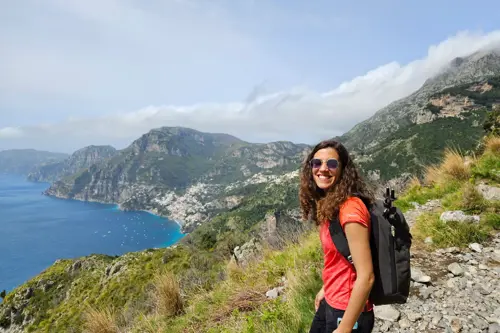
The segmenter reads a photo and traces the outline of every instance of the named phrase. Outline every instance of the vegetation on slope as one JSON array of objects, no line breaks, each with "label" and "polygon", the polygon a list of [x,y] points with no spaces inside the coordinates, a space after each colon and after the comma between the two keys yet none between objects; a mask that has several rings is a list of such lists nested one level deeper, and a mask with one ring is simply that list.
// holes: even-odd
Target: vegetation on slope
[{"label": "vegetation on slope", "polygon": [[[228,263],[225,268],[226,278],[208,292],[202,292],[186,295],[186,302],[180,314],[167,316],[155,314],[146,315],[129,329],[133,332],[307,332],[314,313],[313,302],[316,293],[321,286],[321,275],[322,259],[319,239],[315,231],[304,234],[298,244],[289,244],[283,251],[271,250],[264,251],[262,258],[245,268],[238,267]],[[492,137],[485,141],[485,152],[473,160],[464,157],[454,150],[447,150],[441,163],[427,168],[427,177],[421,181],[416,178],[413,184],[396,203],[406,211],[413,206],[412,202],[424,203],[431,199],[440,199],[443,207],[437,212],[422,215],[417,221],[412,230],[417,242],[422,242],[428,236],[433,237],[432,247],[465,246],[472,242],[484,243],[491,236],[492,232],[500,230],[499,212],[500,208],[498,202],[487,201],[478,193],[474,186],[481,182],[496,186],[500,185],[497,178],[489,178],[490,172],[485,177],[481,170],[493,160],[497,173],[500,168],[500,138]],[[461,209],[467,213],[480,214],[482,220],[478,223],[440,222],[439,217],[440,211]],[[277,286],[285,286],[285,293],[277,298],[269,300],[264,296],[265,292]]]},{"label": "vegetation on slope", "polygon": [[[122,194],[130,191],[131,186],[148,186],[162,192],[173,190],[178,193],[199,182],[224,185],[243,180],[259,172],[274,174],[296,169],[301,161],[303,151],[308,146],[286,142],[275,142],[264,144],[257,144],[245,142],[229,135],[206,133],[187,128],[163,127],[152,130],[143,135],[113,157],[102,162],[94,164],[85,171],[68,176],[53,184],[47,193],[51,195],[104,202],[122,203],[125,199]],[[150,202],[138,202],[138,209],[145,209]]]},{"label": "vegetation on slope", "polygon": [[[445,153],[443,160],[439,165],[428,166],[423,181],[415,178],[412,184],[406,192],[396,203],[404,211],[413,208],[413,203],[423,204],[432,199],[441,199],[441,209],[421,215],[414,226],[413,232],[416,239],[422,241],[431,236],[433,247],[464,246],[474,242],[481,243],[488,239],[493,230],[500,230],[500,202],[485,199],[478,189],[479,184],[500,187],[500,136],[490,136],[484,140],[484,152],[479,156],[462,156],[458,151],[449,149]],[[440,221],[440,216],[443,211],[454,211],[460,210],[467,214],[474,214],[480,217],[479,223],[447,222]]]},{"label": "vegetation on slope", "polygon": [[[218,216],[188,236],[176,247],[165,249],[152,249],[116,257],[94,255],[77,260],[61,260],[38,276],[9,294],[0,306],[0,325],[5,327],[12,322],[34,319],[27,331],[48,332],[78,332],[84,329],[92,332],[305,332],[314,314],[313,299],[321,284],[321,273],[322,260],[319,239],[315,231],[305,233],[280,249],[265,246],[262,255],[246,266],[240,266],[230,259],[235,246],[239,246],[258,235],[263,225],[262,220],[278,210],[289,211],[297,206],[297,178],[282,183],[252,185],[252,193],[237,207]],[[427,167],[425,177],[415,178],[413,184],[395,203],[405,211],[411,210],[414,201],[422,205],[430,199],[441,199],[441,209],[418,218],[412,232],[418,242],[430,236],[433,240],[432,247],[447,246],[466,246],[471,242],[485,242],[493,230],[500,230],[498,202],[487,201],[476,190],[478,183],[500,186],[500,138],[492,136],[483,142],[481,155],[464,157],[455,150],[447,150],[440,164]],[[442,210],[460,209],[469,214],[478,214],[481,218],[479,223],[444,223],[438,219]],[[271,301],[265,295],[266,291],[279,286],[285,287],[284,294]],[[13,307],[22,310],[23,316],[4,316]]]},{"label": "vegetation on slope", "polygon": [[[137,332],[302,332],[307,331],[314,313],[313,300],[315,295],[321,286],[321,269],[322,257],[317,235],[313,233],[308,233],[301,238],[300,244],[290,244],[284,251],[270,250],[265,251],[260,261],[254,263],[246,268],[234,267],[229,264],[226,268],[227,278],[211,291],[207,293],[199,293],[191,295],[182,315],[173,317],[166,317],[154,315],[145,317],[143,321],[136,323],[132,331]],[[265,295],[266,291],[279,286],[285,286],[286,294],[273,300],[268,300]]]},{"label": "vegetation on slope", "polygon": [[28,175],[27,179],[30,181],[41,182],[52,182],[72,175],[76,173],[81,173],[92,165],[112,157],[117,154],[117,150],[110,146],[96,146],[92,145],[83,148],[76,151],[65,160],[55,163],[45,165],[38,167]]},{"label": "vegetation on slope", "polygon": [[446,147],[455,147],[468,152],[473,151],[484,132],[481,127],[471,126],[476,121],[479,125],[484,122],[487,112],[484,108],[464,114],[464,119],[456,118],[440,118],[431,122],[412,126],[399,129],[392,134],[380,145],[381,149],[366,153],[370,158],[364,158],[362,165],[364,170],[380,170],[381,179],[389,179],[399,176],[403,171],[413,174],[422,174],[425,165],[438,162],[442,157],[442,153]]},{"label": "vegetation on slope", "polygon": [[[285,212],[296,207],[297,195],[297,178],[278,183],[252,185],[252,194],[245,197],[239,206],[230,211],[220,214],[184,238],[177,246],[165,249],[151,249],[144,251],[131,253],[118,257],[95,255],[74,260],[60,260],[33,279],[9,293],[0,307],[0,327],[7,327],[15,317],[14,323],[20,324],[25,320],[31,321],[27,331],[46,332],[66,332],[71,328],[75,331],[82,326],[85,318],[82,313],[86,309],[110,309],[100,317],[95,311],[91,313],[91,318],[107,318],[106,314],[113,313],[120,308],[121,318],[117,325],[125,326],[137,320],[143,313],[152,313],[155,307],[150,295],[159,272],[169,272],[174,274],[180,279],[183,292],[189,294],[209,291],[226,277],[225,266],[236,246],[240,246],[252,238],[259,237],[260,231],[258,225],[268,213]],[[24,314],[14,317],[12,311]],[[238,193],[244,189],[235,189],[234,194]]]},{"label": "vegetation on slope", "polygon": [[[412,121],[402,123],[375,146],[370,146],[369,142],[365,143],[372,148],[365,148],[360,151],[359,162],[364,170],[380,170],[380,176],[384,181],[398,176],[404,172],[421,175],[425,170],[425,165],[438,162],[442,157],[443,150],[447,147],[453,147],[462,151],[467,154],[473,152],[476,148],[477,142],[486,134],[491,133],[500,135],[500,75],[483,80],[451,87],[435,93],[428,98],[426,104],[422,104],[423,111],[429,111],[435,116],[439,116],[427,122],[417,124]],[[464,108],[458,115],[442,117],[440,114],[445,107],[433,105],[430,101],[448,96],[456,101],[451,103],[457,103],[454,107],[450,106],[452,113]],[[470,105],[461,104],[463,98],[468,98]]]},{"label": "vegetation on slope", "polygon": [[470,89],[473,84],[469,84],[471,83],[456,86],[445,89],[438,94],[435,94],[433,97],[440,95],[449,94],[454,96],[458,95],[472,99],[477,104],[481,105],[490,109],[496,104],[500,103],[500,76],[494,76],[486,79],[475,83],[477,85],[488,85],[492,86],[491,90],[480,90]]}]

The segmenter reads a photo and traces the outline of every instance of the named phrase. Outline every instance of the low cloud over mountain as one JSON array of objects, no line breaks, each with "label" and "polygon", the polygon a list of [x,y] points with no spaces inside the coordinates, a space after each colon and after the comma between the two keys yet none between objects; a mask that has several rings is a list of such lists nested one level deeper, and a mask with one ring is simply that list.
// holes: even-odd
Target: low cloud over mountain
[{"label": "low cloud over mountain", "polygon": [[0,128],[0,149],[29,147],[41,149],[58,149],[62,151],[70,151],[86,145],[95,144],[110,144],[120,148],[152,128],[163,126],[184,126],[203,131],[228,133],[243,139],[256,142],[275,140],[291,140],[297,142],[313,142],[324,138],[342,134],[356,124],[372,115],[380,108],[395,100],[406,96],[417,89],[429,78],[445,68],[453,58],[467,55],[482,49],[495,48],[500,46],[500,31],[495,31],[488,34],[462,32],[436,45],[429,47],[426,57],[406,64],[395,62],[388,63],[340,85],[331,91],[319,92],[310,90],[306,87],[298,87],[285,91],[267,94],[261,94],[265,89],[258,87],[252,92],[246,102],[200,104],[187,106],[165,105],[153,105],[123,113],[112,113],[96,116],[69,119],[61,122],[22,127],[10,127]]}]

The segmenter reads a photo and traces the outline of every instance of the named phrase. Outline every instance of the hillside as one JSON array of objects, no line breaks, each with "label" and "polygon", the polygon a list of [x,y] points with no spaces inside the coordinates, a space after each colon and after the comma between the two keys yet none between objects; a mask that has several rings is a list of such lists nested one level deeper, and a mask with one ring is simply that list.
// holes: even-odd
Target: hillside
[{"label": "hillside", "polygon": [[241,196],[235,195],[233,189],[243,184],[253,184],[266,181],[276,175],[280,175],[297,169],[307,146],[284,142],[261,144],[248,143],[226,134],[205,133],[190,129],[177,127],[164,127],[147,132],[125,149],[121,150],[111,158],[92,165],[87,169],[55,182],[45,193],[57,197],[108,203],[118,203],[122,209],[137,210],[148,210],[182,222],[184,231],[192,230],[196,224],[201,223],[218,212],[229,209],[237,204]]},{"label": "hillside", "polygon": [[33,170],[40,166],[51,164],[61,161],[68,157],[68,155],[63,153],[57,153],[44,151],[40,151],[32,149],[16,149],[12,150],[8,150],[0,151],[0,173],[9,173],[23,175],[27,175]]},{"label": "hillside", "polygon": [[425,164],[437,162],[441,158],[441,154],[445,147],[451,146],[467,151],[472,150],[484,133],[482,127],[484,120],[494,105],[500,103],[500,51],[479,52],[465,58],[457,58],[438,75],[426,81],[422,87],[407,97],[394,102],[383,108],[368,119],[358,124],[339,138],[356,153],[358,163],[375,179],[387,180],[398,176],[405,172],[414,173],[421,173]]},{"label": "hillside", "polygon": [[[232,256],[241,264],[255,248],[254,241],[265,243],[277,249],[282,247],[285,240],[298,237],[306,227],[297,219],[297,213],[294,208],[297,195],[297,178],[283,176],[270,182],[251,185],[251,190],[236,208],[222,213],[188,235],[179,244],[167,249],[150,249],[117,257],[101,255],[93,255],[72,260],[59,260],[35,278],[11,292],[4,303],[0,305],[0,327],[4,328],[17,324],[30,327],[27,331],[46,332],[66,332],[71,328],[78,332],[83,322],[82,311],[87,305],[98,306],[120,306],[130,312],[130,317],[126,320],[136,320],[136,314],[150,312],[151,306],[148,302],[148,296],[152,281],[160,269],[182,275],[182,285],[186,293],[198,293],[200,288],[212,289],[225,274],[226,261]],[[243,194],[237,190],[234,194]],[[242,245],[242,250],[235,249]]]},{"label": "hillside", "polygon": [[[322,260],[318,235],[309,224],[300,220],[295,208],[298,178],[279,178],[267,184],[254,185],[250,194],[239,206],[212,219],[183,239],[180,244],[166,249],[150,249],[117,257],[93,255],[72,260],[59,260],[38,276],[12,291],[0,306],[0,327],[7,329],[25,327],[27,332],[80,332],[86,329],[91,332],[287,332],[306,332],[312,319],[314,297],[321,285]],[[484,332],[499,329],[500,287],[497,282],[500,274],[500,137],[491,136],[481,145],[474,158],[448,150],[439,165],[427,167],[424,181],[416,179],[395,203],[405,212],[414,236],[411,297],[405,305],[376,307],[376,332],[418,332],[445,331]],[[462,299],[467,299],[466,305],[460,305]]]},{"label": "hillside", "polygon": [[[31,178],[57,179],[47,191],[48,195],[59,197],[119,204],[125,210],[148,210],[177,221],[183,225],[183,231],[188,232],[217,214],[235,206],[242,196],[230,195],[231,190],[245,184],[264,182],[276,176],[296,170],[308,146],[286,142],[259,144],[250,143],[226,134],[205,133],[181,127],[162,127],[145,134],[111,158],[91,165],[62,179],[48,167]],[[375,183],[383,183],[402,176],[402,185],[412,174],[421,174],[425,165],[439,160],[445,147],[452,146],[465,152],[473,150],[484,133],[485,120],[499,102],[500,90],[500,55],[496,52],[474,54],[466,58],[454,60],[443,72],[427,81],[418,91],[376,112],[374,116],[359,124],[340,138],[354,153],[364,175]]]},{"label": "hillside", "polygon": [[31,181],[40,182],[53,182],[59,179],[67,177],[77,173],[79,173],[93,165],[107,159],[112,157],[117,153],[116,149],[110,146],[90,146],[80,149],[75,152],[65,160],[50,164],[46,164],[37,168],[28,174],[27,179]]}]

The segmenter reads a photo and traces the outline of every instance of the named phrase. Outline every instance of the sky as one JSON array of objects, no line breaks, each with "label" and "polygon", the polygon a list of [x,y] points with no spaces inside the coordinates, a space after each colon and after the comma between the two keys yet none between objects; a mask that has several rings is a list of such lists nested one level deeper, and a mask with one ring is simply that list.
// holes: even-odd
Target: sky
[{"label": "sky", "polygon": [[150,129],[165,126],[184,126],[207,132],[227,133],[252,142],[284,140],[313,144],[322,139],[342,134],[389,103],[413,92],[457,56],[465,56],[484,47],[500,43],[500,2],[492,0],[472,2],[463,0],[417,1],[383,0],[345,1],[323,0],[160,0],[141,1],[123,0],[24,0],[3,2],[0,12],[0,149],[31,148],[69,153],[90,144],[110,144],[121,150]]}]

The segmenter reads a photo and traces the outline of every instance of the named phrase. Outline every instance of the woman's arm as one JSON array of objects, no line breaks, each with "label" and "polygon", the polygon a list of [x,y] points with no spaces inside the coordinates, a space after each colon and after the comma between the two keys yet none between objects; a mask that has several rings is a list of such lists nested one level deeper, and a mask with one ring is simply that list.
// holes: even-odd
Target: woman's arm
[{"label": "woman's arm", "polygon": [[346,310],[339,326],[335,331],[337,333],[351,332],[363,309],[368,298],[374,282],[374,277],[369,237],[369,228],[359,223],[351,222],[345,224],[344,229],[357,276],[353,288]]}]

